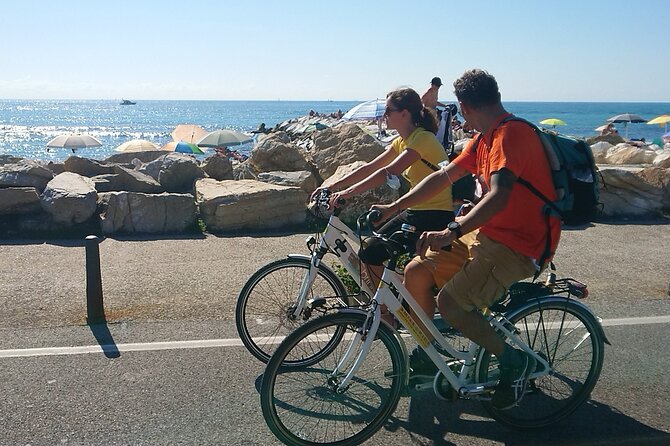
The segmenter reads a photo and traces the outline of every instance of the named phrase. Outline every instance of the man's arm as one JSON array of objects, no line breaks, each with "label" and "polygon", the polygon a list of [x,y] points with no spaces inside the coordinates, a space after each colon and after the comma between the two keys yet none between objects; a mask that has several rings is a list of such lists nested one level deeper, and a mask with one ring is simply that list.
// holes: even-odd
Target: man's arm
[{"label": "man's arm", "polygon": [[[466,234],[482,226],[507,206],[516,177],[510,170],[504,168],[491,174],[491,189],[466,216],[458,219],[461,227],[461,233]],[[434,251],[438,251],[443,247],[449,245],[456,240],[457,235],[446,228],[444,231],[425,232],[421,235],[417,244],[417,254],[423,256],[428,248]]]},{"label": "man's arm", "polygon": [[387,219],[403,210],[428,200],[436,195],[448,187],[467,173],[466,169],[454,164],[449,164],[444,168],[432,173],[426,177],[406,194],[391,204],[383,206],[379,205],[373,206],[382,212],[382,221]]},{"label": "man's arm", "polygon": [[513,186],[516,181],[516,176],[509,170],[505,168],[491,174],[491,189],[472,209],[466,216],[459,220],[463,234],[470,232],[482,226],[507,206],[512,190]]}]

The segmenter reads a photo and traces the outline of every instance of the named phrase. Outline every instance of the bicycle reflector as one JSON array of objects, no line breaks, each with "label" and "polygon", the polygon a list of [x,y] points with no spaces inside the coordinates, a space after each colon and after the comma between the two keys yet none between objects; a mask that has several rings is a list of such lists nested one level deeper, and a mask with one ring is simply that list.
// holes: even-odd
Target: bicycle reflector
[{"label": "bicycle reflector", "polygon": [[587,285],[572,279],[567,281],[569,293],[580,299],[583,299],[587,297],[589,293],[588,290]]}]

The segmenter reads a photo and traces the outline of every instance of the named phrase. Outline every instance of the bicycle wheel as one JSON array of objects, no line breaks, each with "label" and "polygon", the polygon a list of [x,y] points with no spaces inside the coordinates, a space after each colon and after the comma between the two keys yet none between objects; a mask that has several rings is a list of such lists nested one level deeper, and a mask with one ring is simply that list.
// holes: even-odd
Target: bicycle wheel
[{"label": "bicycle wheel", "polygon": [[[517,328],[523,341],[547,360],[551,367],[551,373],[529,381],[528,390],[517,407],[503,411],[495,409],[490,402],[483,402],[485,408],[493,418],[506,425],[517,428],[539,428],[555,423],[571,414],[588,398],[600,375],[604,356],[604,338],[602,330],[591,313],[578,304],[570,301],[557,300],[538,303],[507,317]],[[498,380],[498,360],[485,350],[480,357],[479,372],[479,379],[483,382]],[[538,363],[538,370],[542,369]]]},{"label": "bicycle wheel", "polygon": [[[387,326],[381,325],[365,359],[346,388],[338,388],[336,383],[350,371],[351,362],[339,370],[335,377],[332,373],[354,341],[354,335],[361,330],[366,320],[366,313],[342,312],[321,317],[307,323],[290,335],[280,346],[269,362],[263,376],[261,391],[261,405],[266,423],[277,438],[288,445],[308,446],[319,445],[358,445],[373,435],[393,413],[398,402],[406,373],[406,359],[398,341]],[[282,367],[287,359],[312,355],[325,350],[322,344],[332,338],[333,332],[343,329],[347,332],[341,342],[316,364],[304,367]],[[356,341],[354,353],[359,353],[362,343]]]},{"label": "bicycle wheel", "polygon": [[[266,364],[281,340],[312,316],[310,309],[296,319],[291,316],[303,280],[310,268],[310,258],[295,257],[278,260],[266,265],[253,274],[243,287],[237,300],[235,316],[237,329],[242,342],[250,353]],[[307,298],[324,297],[326,302],[320,310],[341,306],[347,306],[349,302],[346,289],[338,277],[330,270],[320,266]]]}]

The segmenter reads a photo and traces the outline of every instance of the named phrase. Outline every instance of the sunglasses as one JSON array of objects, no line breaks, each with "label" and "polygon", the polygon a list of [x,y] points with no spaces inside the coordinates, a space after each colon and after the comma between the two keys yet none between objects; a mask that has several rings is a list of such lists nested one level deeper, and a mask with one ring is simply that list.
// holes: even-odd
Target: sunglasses
[{"label": "sunglasses", "polygon": [[388,107],[385,107],[384,116],[388,116],[390,113],[395,112],[399,112],[403,109],[391,108],[387,106]]}]

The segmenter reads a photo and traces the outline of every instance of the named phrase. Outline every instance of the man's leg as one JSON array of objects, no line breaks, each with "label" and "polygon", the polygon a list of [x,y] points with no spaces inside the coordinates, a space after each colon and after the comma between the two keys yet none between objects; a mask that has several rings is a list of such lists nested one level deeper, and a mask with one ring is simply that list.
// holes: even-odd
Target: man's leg
[{"label": "man's leg", "polygon": [[490,324],[478,310],[467,311],[454,301],[443,287],[438,296],[438,307],[443,319],[450,325],[460,331],[467,337],[473,341],[498,357],[502,355],[505,345],[503,341]]},{"label": "man's leg", "polygon": [[495,242],[480,233],[477,244],[472,249],[474,255],[469,263],[447,283],[438,296],[438,306],[444,318],[466,336],[496,356],[499,362],[500,375],[498,384],[492,398],[493,405],[499,409],[507,409],[515,406],[525,393],[529,376],[535,369],[536,362],[534,358],[506,343],[477,309],[486,307],[492,304],[496,298],[502,296],[508,287],[515,282],[533,274],[534,266],[530,260],[499,243]]}]

